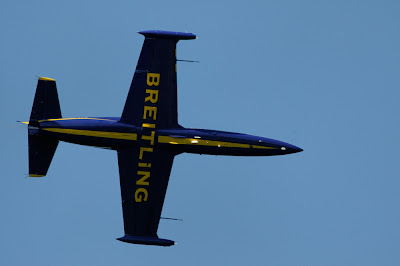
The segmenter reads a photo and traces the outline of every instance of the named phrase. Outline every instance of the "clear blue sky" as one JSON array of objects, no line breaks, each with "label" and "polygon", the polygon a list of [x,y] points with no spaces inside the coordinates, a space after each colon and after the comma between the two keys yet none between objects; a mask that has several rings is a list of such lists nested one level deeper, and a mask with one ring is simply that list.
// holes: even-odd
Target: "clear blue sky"
[{"label": "clear blue sky", "polygon": [[[329,265],[400,265],[400,193],[399,152],[400,44],[400,5],[398,1],[142,1],[6,1],[2,2],[0,13],[0,71],[1,159],[2,177],[0,181],[0,265]],[[166,248],[125,244],[114,239],[123,236],[123,228],[116,152],[63,143],[59,146],[47,176],[39,179],[28,178],[27,127],[14,122],[29,119],[38,76],[56,78],[63,116],[120,116],[144,38],[135,32],[150,29],[189,31],[199,36],[197,40],[179,42],[177,58],[198,60],[202,63],[178,63],[179,122],[184,126],[235,131],[278,139],[303,147],[304,152],[288,156],[255,158],[179,155],[175,160],[162,216],[180,218],[184,222],[160,221],[159,236],[177,241],[178,245]]]}]

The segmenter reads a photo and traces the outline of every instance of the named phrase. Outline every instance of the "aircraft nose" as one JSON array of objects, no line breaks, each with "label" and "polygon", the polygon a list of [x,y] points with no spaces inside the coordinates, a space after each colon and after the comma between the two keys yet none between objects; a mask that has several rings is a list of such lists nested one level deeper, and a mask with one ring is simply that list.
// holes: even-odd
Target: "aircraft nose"
[{"label": "aircraft nose", "polygon": [[288,154],[295,153],[303,151],[304,150],[296,146],[289,144],[287,144],[283,146],[282,145],[281,150],[285,152],[285,154]]}]

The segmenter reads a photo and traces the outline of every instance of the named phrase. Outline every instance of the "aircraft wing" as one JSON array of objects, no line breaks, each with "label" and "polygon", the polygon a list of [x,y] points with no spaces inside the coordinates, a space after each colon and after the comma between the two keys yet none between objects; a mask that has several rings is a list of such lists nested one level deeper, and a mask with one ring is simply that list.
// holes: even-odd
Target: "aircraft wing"
[{"label": "aircraft wing", "polygon": [[137,140],[137,146],[118,149],[118,155],[124,222],[125,236],[118,240],[130,243],[167,246],[174,245],[173,241],[158,238],[157,231],[172,164],[175,154],[167,151],[156,148],[155,141],[156,130],[159,129],[180,127],[177,120],[177,91],[176,68],[176,45],[179,40],[187,40],[196,38],[194,34],[187,33],[156,31],[141,31],[145,38],[143,46],[120,121],[133,125],[140,129]]},{"label": "aircraft wing", "polygon": [[144,31],[139,33],[145,36],[145,38],[134,76],[131,85],[120,121],[138,126],[142,126],[143,117],[146,111],[144,107],[157,108],[154,112],[154,117],[157,117],[156,129],[179,127],[177,117],[177,86],[176,63],[176,45],[179,40],[187,40],[196,38],[195,35],[188,33],[179,33],[156,31]]},{"label": "aircraft wing", "polygon": [[164,150],[153,148],[151,152],[140,147],[135,147],[118,150],[118,159],[123,213],[125,236],[117,240],[129,243],[168,246],[175,244],[174,241],[158,238],[157,233],[160,218],[174,157],[174,155]]}]

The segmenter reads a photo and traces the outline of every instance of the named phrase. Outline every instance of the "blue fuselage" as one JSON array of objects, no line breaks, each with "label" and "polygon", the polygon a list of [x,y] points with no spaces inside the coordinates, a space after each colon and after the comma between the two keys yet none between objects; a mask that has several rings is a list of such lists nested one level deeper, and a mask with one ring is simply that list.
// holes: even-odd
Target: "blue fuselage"
[{"label": "blue fuselage", "polygon": [[[177,154],[185,152],[189,153],[219,155],[248,156],[259,156],[282,155],[302,151],[302,149],[290,144],[275,140],[251,135],[212,130],[200,129],[189,129],[181,127],[170,129],[157,129],[147,130],[145,123],[143,127],[138,127],[125,123],[119,121],[120,118],[110,117],[100,118],[71,118],[51,119],[39,121],[39,134],[53,137],[61,141],[78,144],[116,150],[134,146],[142,146],[145,142],[149,143],[156,148],[161,148]],[[37,129],[31,128],[32,132]]]}]

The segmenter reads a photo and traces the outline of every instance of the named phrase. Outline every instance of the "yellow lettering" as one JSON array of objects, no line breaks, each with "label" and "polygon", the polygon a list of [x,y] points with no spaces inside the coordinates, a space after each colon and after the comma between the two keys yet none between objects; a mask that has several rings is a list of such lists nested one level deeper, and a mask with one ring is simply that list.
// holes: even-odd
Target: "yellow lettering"
[{"label": "yellow lettering", "polygon": [[145,98],[145,102],[150,101],[152,103],[157,103],[158,99],[158,90],[148,89],[146,89],[146,93],[150,95],[146,97]]},{"label": "yellow lettering", "polygon": [[139,159],[142,160],[143,158],[143,153],[146,152],[153,152],[153,148],[141,147],[140,148]]},{"label": "yellow lettering", "polygon": [[135,201],[138,202],[147,201],[148,195],[148,193],[146,189],[144,188],[138,188],[135,192]]},{"label": "yellow lettering", "polygon": [[147,117],[147,112],[149,115],[149,117],[152,117],[154,121],[155,120],[156,120],[157,107],[144,106],[144,110],[143,119],[146,119]]},{"label": "yellow lettering", "polygon": [[151,168],[151,163],[138,163],[138,167],[144,167]]},{"label": "yellow lettering", "polygon": [[[137,176],[136,185],[141,186],[149,186],[149,181],[147,181],[150,176],[150,171],[137,171]],[[142,187],[138,187],[135,192],[135,201],[138,202],[147,201],[148,197],[148,190]],[[155,105],[158,101],[158,90],[150,89],[146,89],[146,93],[145,102],[149,102]],[[160,73],[147,73],[147,78],[146,82],[148,86],[159,86],[160,80]],[[156,120],[157,111],[157,107],[148,106],[144,106],[143,119],[151,118],[152,120]],[[150,141],[150,145],[154,145],[155,131],[151,131],[151,135],[142,135],[142,140]],[[139,160],[142,160],[145,152],[153,152],[153,148],[147,147],[140,147]],[[147,163],[139,162],[137,167],[144,168],[151,168],[151,163]],[[155,123],[143,123],[142,126],[144,128],[155,128]]]},{"label": "yellow lettering", "polygon": [[150,86],[158,86],[160,81],[160,74],[158,73],[147,73],[147,85]]},{"label": "yellow lettering", "polygon": [[150,177],[150,172],[146,171],[137,171],[137,175],[139,176],[143,176],[143,177],[136,181],[136,185],[148,186],[149,184],[149,182],[145,180]]},{"label": "yellow lettering", "polygon": [[149,128],[155,128],[155,124],[144,123],[143,122],[142,127]]},{"label": "yellow lettering", "polygon": [[155,131],[153,131],[152,130],[151,135],[152,136],[142,135],[142,139],[147,140],[151,141],[150,142],[150,145],[154,145],[154,139]]}]

